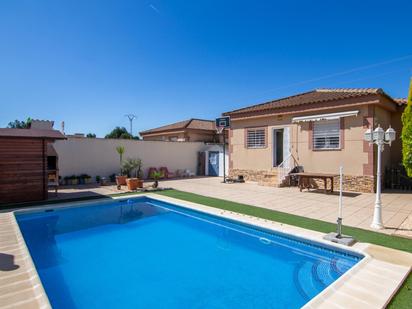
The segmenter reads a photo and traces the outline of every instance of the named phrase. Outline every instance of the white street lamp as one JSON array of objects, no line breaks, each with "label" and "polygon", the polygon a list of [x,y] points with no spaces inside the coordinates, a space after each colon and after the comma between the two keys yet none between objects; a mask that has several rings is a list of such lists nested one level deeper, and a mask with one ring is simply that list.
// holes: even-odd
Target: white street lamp
[{"label": "white street lamp", "polygon": [[396,133],[393,128],[389,127],[386,132],[379,125],[373,132],[369,128],[364,135],[364,139],[371,144],[375,144],[378,146],[377,167],[376,191],[376,195],[374,211],[373,220],[371,227],[377,229],[383,229],[382,213],[381,192],[381,154],[384,149],[384,144],[390,144],[396,139]]}]

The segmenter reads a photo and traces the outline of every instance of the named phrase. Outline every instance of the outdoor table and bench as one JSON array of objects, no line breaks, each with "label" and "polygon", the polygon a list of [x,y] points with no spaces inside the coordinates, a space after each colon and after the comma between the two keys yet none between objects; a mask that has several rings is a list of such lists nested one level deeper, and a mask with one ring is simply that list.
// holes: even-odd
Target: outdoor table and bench
[{"label": "outdoor table and bench", "polygon": [[[334,182],[333,184],[334,177],[338,177],[340,175],[335,174],[313,173],[301,172],[303,173],[294,173],[290,175],[293,175],[298,176],[298,185],[301,191],[305,188],[309,190],[311,186],[310,181],[312,179],[319,179],[323,180],[324,184],[324,193],[329,193],[327,192],[333,193],[334,189]],[[328,191],[328,179],[330,179],[330,188]]]}]

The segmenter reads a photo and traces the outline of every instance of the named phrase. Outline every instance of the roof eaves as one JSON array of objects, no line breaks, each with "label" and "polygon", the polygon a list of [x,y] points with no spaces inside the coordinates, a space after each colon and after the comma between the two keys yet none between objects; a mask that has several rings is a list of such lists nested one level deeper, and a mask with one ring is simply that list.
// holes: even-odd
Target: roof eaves
[{"label": "roof eaves", "polygon": [[[317,90],[313,90],[309,91],[290,96],[284,97],[277,99],[269,101],[265,101],[267,102],[252,105],[238,109],[233,110],[231,111],[225,112],[221,115],[228,115],[234,113],[242,113],[242,110],[253,108],[264,105],[274,103],[278,101],[292,98],[308,94],[316,91]],[[267,108],[270,109],[272,108]]]}]

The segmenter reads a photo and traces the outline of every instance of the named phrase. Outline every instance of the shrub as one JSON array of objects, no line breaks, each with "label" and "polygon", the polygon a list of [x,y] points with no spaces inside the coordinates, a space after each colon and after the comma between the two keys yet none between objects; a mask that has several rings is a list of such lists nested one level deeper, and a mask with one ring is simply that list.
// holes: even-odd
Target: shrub
[{"label": "shrub", "polygon": [[403,164],[409,177],[412,177],[412,78],[411,81],[409,92],[407,105],[402,115],[402,122],[403,126],[402,131],[402,144],[403,160]]}]

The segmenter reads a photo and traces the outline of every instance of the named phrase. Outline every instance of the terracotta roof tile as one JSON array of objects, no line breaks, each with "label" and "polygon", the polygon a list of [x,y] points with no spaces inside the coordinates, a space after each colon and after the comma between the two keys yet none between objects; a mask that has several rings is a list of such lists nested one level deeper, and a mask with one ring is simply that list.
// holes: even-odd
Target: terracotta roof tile
[{"label": "terracotta roof tile", "polygon": [[394,101],[398,103],[400,105],[402,105],[407,104],[407,99],[405,98],[394,98]]},{"label": "terracotta roof tile", "polygon": [[196,119],[192,118],[192,119],[182,121],[152,129],[140,132],[141,135],[164,132],[179,130],[191,129],[200,130],[215,130],[215,125],[214,121],[210,120]]},{"label": "terracotta roof tile", "polygon": [[239,109],[224,113],[223,115],[233,116],[245,113],[261,112],[264,111],[297,106],[316,103],[361,97],[372,95],[382,95],[389,97],[389,96],[385,94],[383,90],[379,88],[335,88],[331,89],[319,89],[271,101]]}]

